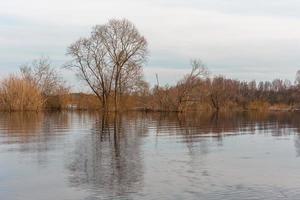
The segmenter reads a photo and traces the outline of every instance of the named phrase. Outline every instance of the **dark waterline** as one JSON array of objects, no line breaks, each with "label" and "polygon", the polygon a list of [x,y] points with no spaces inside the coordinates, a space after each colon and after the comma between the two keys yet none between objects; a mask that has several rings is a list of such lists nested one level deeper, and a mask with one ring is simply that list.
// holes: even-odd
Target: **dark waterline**
[{"label": "dark waterline", "polygon": [[49,200],[58,199],[66,200],[123,199],[223,199],[227,200],[254,199],[300,199],[300,114],[294,113],[249,113],[193,115],[184,116],[176,114],[140,113],[131,113],[115,116],[104,116],[98,113],[76,112],[64,112],[60,113],[1,113],[0,118],[0,200]]}]

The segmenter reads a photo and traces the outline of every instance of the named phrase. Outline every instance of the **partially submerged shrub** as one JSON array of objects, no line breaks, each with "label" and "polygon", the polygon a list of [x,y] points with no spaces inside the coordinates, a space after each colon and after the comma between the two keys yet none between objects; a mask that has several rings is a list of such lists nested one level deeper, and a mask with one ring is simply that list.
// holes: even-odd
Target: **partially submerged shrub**
[{"label": "partially submerged shrub", "polygon": [[43,97],[45,102],[44,107],[45,109],[54,110],[60,110],[66,108],[68,103],[67,95],[69,92],[69,87],[67,87],[65,82],[58,71],[51,65],[51,61],[46,57],[42,57],[29,64],[25,65],[20,68],[20,72],[21,77],[30,82],[33,82],[40,91]]},{"label": "partially submerged shrub", "polygon": [[35,83],[26,79],[15,76],[10,76],[10,77],[3,80],[0,85],[0,107],[2,110],[13,111],[36,111],[41,110],[44,102],[43,99],[41,92]]},{"label": "partially submerged shrub", "polygon": [[73,93],[75,94],[70,94],[70,100],[72,107],[70,107],[71,109],[86,110],[94,110],[101,109],[101,105],[96,95],[91,94],[77,93]]},{"label": "partially submerged shrub", "polygon": [[248,107],[250,111],[251,110],[255,110],[260,111],[268,110],[270,108],[270,104],[269,103],[264,101],[260,101],[256,100],[256,101],[251,102]]}]

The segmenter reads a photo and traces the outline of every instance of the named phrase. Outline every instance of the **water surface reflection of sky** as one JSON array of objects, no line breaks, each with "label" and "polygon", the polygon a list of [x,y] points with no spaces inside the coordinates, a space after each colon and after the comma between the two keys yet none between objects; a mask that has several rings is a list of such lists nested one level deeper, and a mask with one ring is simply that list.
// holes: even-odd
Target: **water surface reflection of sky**
[{"label": "water surface reflection of sky", "polygon": [[121,115],[102,115],[98,113],[78,112],[64,112],[60,113],[5,113],[0,115],[0,196],[6,200],[63,199],[205,199],[298,199],[300,192],[300,134],[300,115],[296,113],[255,113],[215,114],[207,115],[191,114],[186,116],[174,114],[144,113],[129,113]]}]

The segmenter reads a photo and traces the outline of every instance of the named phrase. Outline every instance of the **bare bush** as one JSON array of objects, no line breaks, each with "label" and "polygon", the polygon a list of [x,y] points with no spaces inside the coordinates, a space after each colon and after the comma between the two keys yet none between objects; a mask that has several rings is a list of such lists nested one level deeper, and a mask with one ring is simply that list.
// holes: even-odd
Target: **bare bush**
[{"label": "bare bush", "polygon": [[199,99],[199,94],[196,94],[200,92],[201,91],[195,91],[196,88],[199,87],[201,80],[207,78],[209,74],[208,70],[204,64],[200,59],[192,59],[191,64],[192,68],[190,73],[184,76],[184,78],[178,82],[176,87],[177,89],[177,106],[179,111],[184,111],[186,110],[189,103],[200,100]]},{"label": "bare bush", "polygon": [[158,110],[174,111],[179,111],[181,112],[186,111],[187,107],[192,103],[199,100],[199,90],[198,90],[202,80],[208,77],[209,73],[207,69],[201,60],[195,59],[191,61],[191,68],[192,66],[191,72],[185,75],[182,80],[179,80],[176,85],[171,87],[167,86],[161,87],[159,86],[158,75],[157,78],[157,84],[153,91],[154,96],[154,100],[158,103]]},{"label": "bare bush", "polygon": [[0,89],[0,105],[1,109],[9,111],[37,111],[41,109],[44,103],[43,98],[41,92],[34,82],[26,79],[15,76],[10,76],[9,78],[5,79],[1,82]]},{"label": "bare bush", "polygon": [[64,81],[57,71],[56,71],[54,67],[52,67],[49,58],[45,57],[41,57],[41,58],[34,60],[32,63],[24,65],[20,68],[21,76],[25,79],[36,84],[36,85],[41,91],[44,96],[57,95],[62,93],[63,92],[68,92],[69,88],[65,86],[65,82]]},{"label": "bare bush", "polygon": [[68,100],[67,95],[69,92],[69,87],[67,87],[65,82],[58,72],[51,64],[50,59],[46,57],[42,57],[35,60],[31,63],[23,66],[20,68],[21,76],[24,80],[34,83],[41,92],[45,101],[44,108],[47,109],[52,109],[59,110],[67,108]]}]

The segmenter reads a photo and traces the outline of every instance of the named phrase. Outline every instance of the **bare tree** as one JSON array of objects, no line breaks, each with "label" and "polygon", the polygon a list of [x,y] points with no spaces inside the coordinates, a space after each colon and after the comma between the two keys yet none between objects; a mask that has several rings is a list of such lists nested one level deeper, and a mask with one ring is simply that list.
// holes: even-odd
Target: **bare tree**
[{"label": "bare tree", "polygon": [[41,57],[41,58],[34,60],[32,63],[24,65],[20,67],[21,75],[25,80],[32,82],[36,85],[44,96],[57,95],[61,93],[62,91],[67,92],[69,88],[65,86],[65,83],[62,78],[56,70],[51,65],[49,58],[45,57]]},{"label": "bare tree", "polygon": [[208,77],[209,73],[206,67],[201,60],[195,59],[191,61],[191,65],[192,69],[191,69],[190,73],[186,74],[182,79],[177,82],[176,86],[171,86],[171,87],[167,85],[162,88],[159,84],[158,76],[156,73],[157,84],[153,90],[154,100],[155,104],[158,106],[158,110],[171,111],[178,111],[183,112],[187,110],[187,108],[190,104],[200,100],[199,89],[202,80]]},{"label": "bare tree", "polygon": [[77,74],[81,79],[85,81],[101,102],[104,109],[106,109],[108,104],[108,99],[111,92],[113,77],[113,70],[111,69],[111,65],[109,61],[108,55],[102,42],[102,38],[98,37],[93,31],[91,37],[87,38],[82,38],[78,40],[69,47],[67,53],[74,58],[71,62],[67,64],[67,68],[72,68],[76,70]]},{"label": "bare tree", "polygon": [[145,89],[144,87],[148,87],[148,85],[145,81],[144,78],[142,67],[141,65],[137,65],[134,63],[130,64],[122,71],[122,72],[120,76],[119,85],[119,93],[120,97],[125,93],[131,94],[131,93],[135,92],[139,92]]},{"label": "bare tree", "polygon": [[182,80],[177,83],[177,90],[178,108],[180,111],[184,111],[186,109],[187,105],[188,102],[193,101],[198,97],[193,96],[192,92],[198,85],[199,87],[199,81],[204,78],[207,78],[209,74],[208,70],[204,64],[200,59],[192,59],[191,62],[192,69],[190,73],[186,75],[185,76]]},{"label": "bare tree", "polygon": [[129,85],[128,82],[133,83],[141,77],[142,71],[140,70],[142,65],[146,60],[147,54],[147,41],[137,30],[133,23],[125,19],[119,20],[112,19],[106,24],[102,25],[98,25],[94,27],[90,37],[80,39],[68,48],[68,54],[73,57],[73,61],[67,65],[68,67],[76,69],[78,74],[88,85],[102,103],[104,109],[107,109],[109,97],[114,93],[114,100],[115,110],[118,110],[118,107],[120,96],[123,92],[123,89]]},{"label": "bare tree", "polygon": [[300,70],[298,70],[296,74],[295,80],[295,84],[299,86],[300,84]]},{"label": "bare tree", "polygon": [[224,77],[220,76],[213,78],[211,81],[209,96],[212,107],[217,111],[219,111],[221,107],[221,105],[225,103],[225,99],[228,97],[226,93],[226,88],[227,90],[226,84],[226,80]]}]

